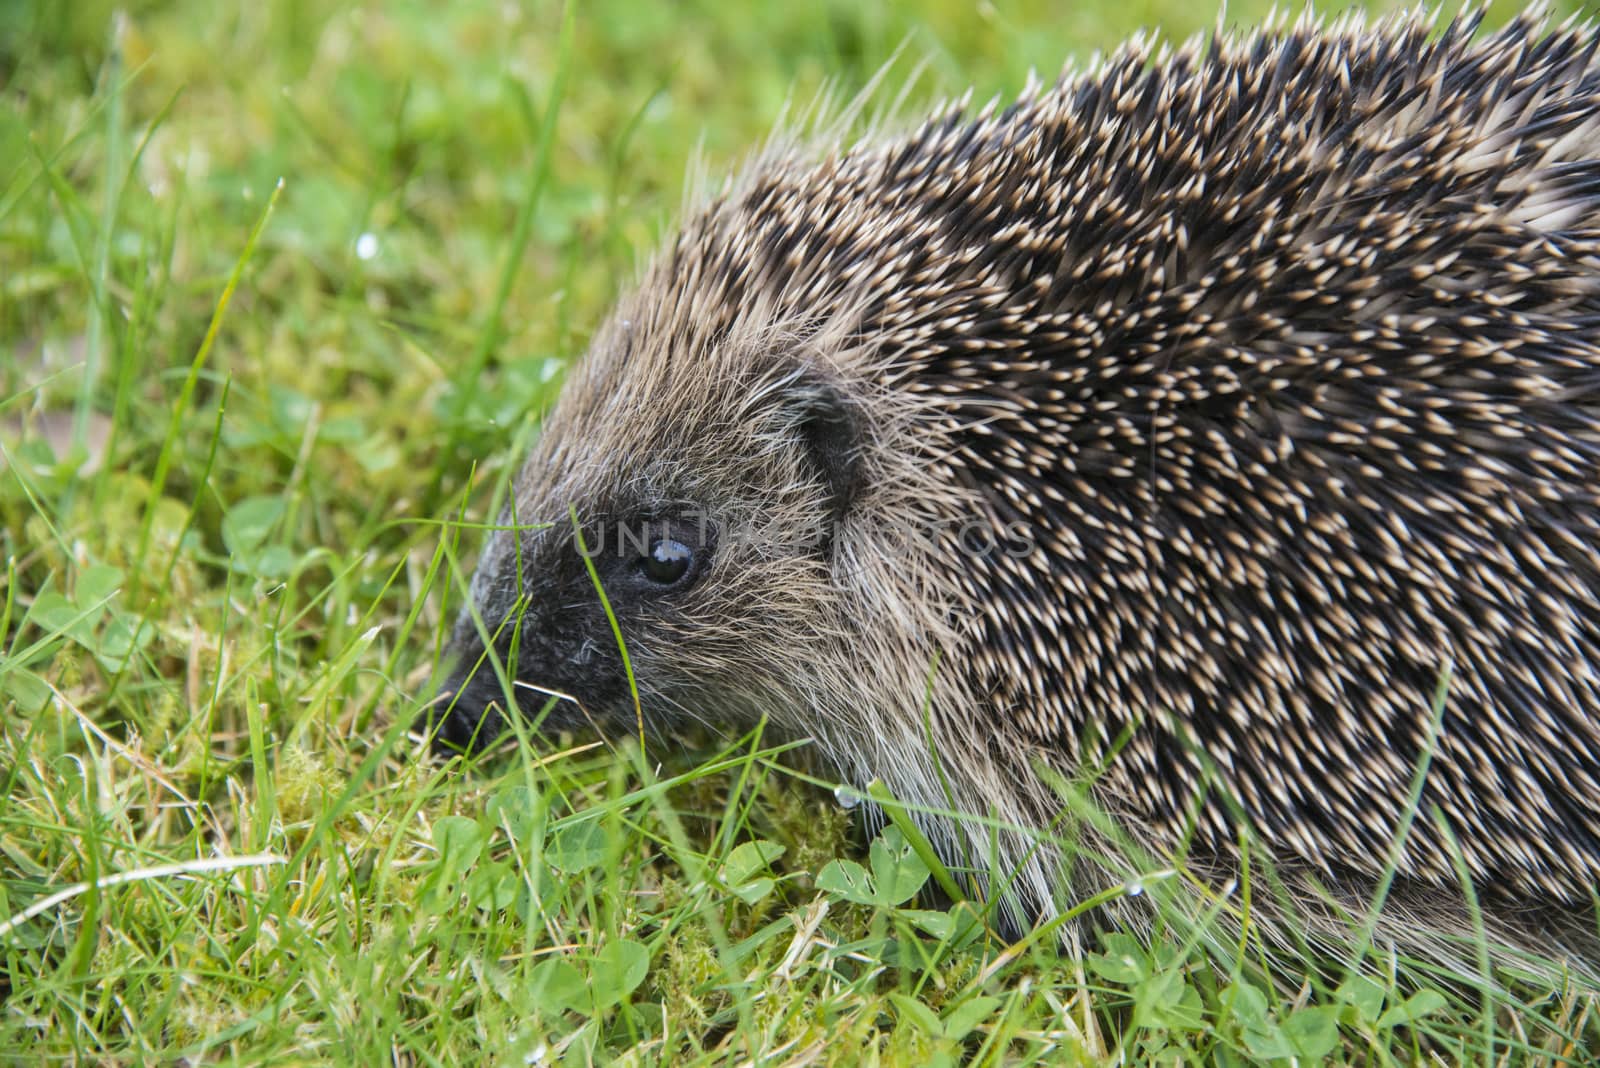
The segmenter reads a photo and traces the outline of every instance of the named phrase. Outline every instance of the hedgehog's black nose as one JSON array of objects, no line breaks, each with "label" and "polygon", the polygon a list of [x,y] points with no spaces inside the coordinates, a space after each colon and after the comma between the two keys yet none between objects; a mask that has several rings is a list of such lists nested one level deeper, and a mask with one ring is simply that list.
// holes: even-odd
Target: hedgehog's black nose
[{"label": "hedgehog's black nose", "polygon": [[504,699],[492,671],[481,669],[467,678],[462,670],[453,673],[424,715],[426,730],[433,752],[440,756],[479,751],[486,747],[502,731]]}]

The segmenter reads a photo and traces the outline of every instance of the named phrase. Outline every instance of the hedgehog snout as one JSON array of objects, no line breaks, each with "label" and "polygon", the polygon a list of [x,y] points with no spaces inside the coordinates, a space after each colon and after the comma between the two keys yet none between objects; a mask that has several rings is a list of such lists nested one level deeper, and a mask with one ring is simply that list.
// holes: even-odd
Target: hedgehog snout
[{"label": "hedgehog snout", "polygon": [[425,729],[434,752],[444,757],[458,752],[469,753],[483,749],[499,735],[503,728],[505,699],[494,673],[487,665],[474,665],[469,663],[457,668],[446,680],[425,714]]}]

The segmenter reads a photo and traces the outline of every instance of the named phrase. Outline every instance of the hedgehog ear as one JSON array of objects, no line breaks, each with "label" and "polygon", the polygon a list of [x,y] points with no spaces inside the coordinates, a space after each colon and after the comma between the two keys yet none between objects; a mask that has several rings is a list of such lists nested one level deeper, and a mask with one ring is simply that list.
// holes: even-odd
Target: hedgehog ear
[{"label": "hedgehog ear", "polygon": [[845,397],[833,384],[807,377],[798,383],[795,392],[797,419],[796,426],[809,458],[819,473],[827,492],[827,541],[831,543],[831,533],[850,506],[857,487],[858,431],[857,422]]}]

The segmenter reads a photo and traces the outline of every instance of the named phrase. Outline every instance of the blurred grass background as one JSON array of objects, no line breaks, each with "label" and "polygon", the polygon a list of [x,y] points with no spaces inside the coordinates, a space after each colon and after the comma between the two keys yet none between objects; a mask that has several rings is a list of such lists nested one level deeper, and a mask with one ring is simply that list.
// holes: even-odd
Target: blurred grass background
[{"label": "blurred grass background", "polygon": [[[1584,1059],[1587,999],[1568,990],[1450,1010],[1377,977],[1372,988],[1209,974],[1182,940],[1076,960],[985,943],[940,914],[818,891],[814,877],[837,857],[860,855],[845,814],[795,779],[755,738],[667,781],[630,751],[525,752],[464,774],[415,760],[407,733],[495,494],[608,304],[680,209],[692,160],[719,176],[825,88],[847,100],[887,65],[885,97],[919,70],[906,111],[967,89],[1001,97],[1146,27],[1176,41],[1216,23],[1216,10],[1179,2],[665,3],[394,3],[0,0],[0,906],[0,1060],[11,1063],[536,1063],[569,1060],[941,1063],[1116,1060],[1228,1063],[1347,1058],[1370,1063],[1515,1054],[1519,1064]],[[143,878],[49,902],[52,892],[172,863],[259,856],[262,867]],[[1268,5],[1233,2],[1229,23],[1257,22]]]}]

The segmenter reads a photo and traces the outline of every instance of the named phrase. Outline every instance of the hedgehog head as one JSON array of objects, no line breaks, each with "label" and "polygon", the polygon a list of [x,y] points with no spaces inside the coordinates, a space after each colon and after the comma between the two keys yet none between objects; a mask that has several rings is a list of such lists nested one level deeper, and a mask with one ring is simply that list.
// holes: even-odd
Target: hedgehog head
[{"label": "hedgehog head", "polygon": [[[493,660],[520,684],[515,703],[536,710],[558,694],[547,728],[593,726],[614,737],[635,732],[634,687],[652,733],[674,728],[709,704],[740,720],[739,709],[785,707],[774,695],[786,687],[805,648],[761,649],[815,625],[818,606],[827,602],[831,519],[848,498],[855,478],[849,405],[836,387],[793,346],[769,337],[729,337],[708,345],[700,339],[651,337],[623,318],[598,342],[581,372],[586,381],[553,413],[482,559],[454,635],[458,695],[440,738],[456,746],[491,738],[508,703]],[[641,365],[654,362],[661,373],[641,374]]]},{"label": "hedgehog head", "polygon": [[[880,445],[893,404],[872,404],[850,356],[852,317],[842,311],[729,305],[725,285],[741,268],[706,261],[720,250],[692,235],[659,262],[594,342],[549,418],[482,557],[453,638],[455,670],[438,742],[467,749],[496,735],[509,702],[496,660],[516,687],[511,697],[526,712],[552,704],[544,729],[595,728],[615,738],[636,733],[636,715],[650,734],[671,733],[715,709],[714,731],[745,730],[763,717],[803,734],[857,690],[824,669],[891,635],[880,601],[861,614],[862,571],[905,569],[878,529],[864,531],[863,498],[881,499],[882,457],[909,466]],[[718,214],[741,210],[738,200],[711,208],[705,226],[733,225]],[[930,486],[910,512],[926,509]]]}]

